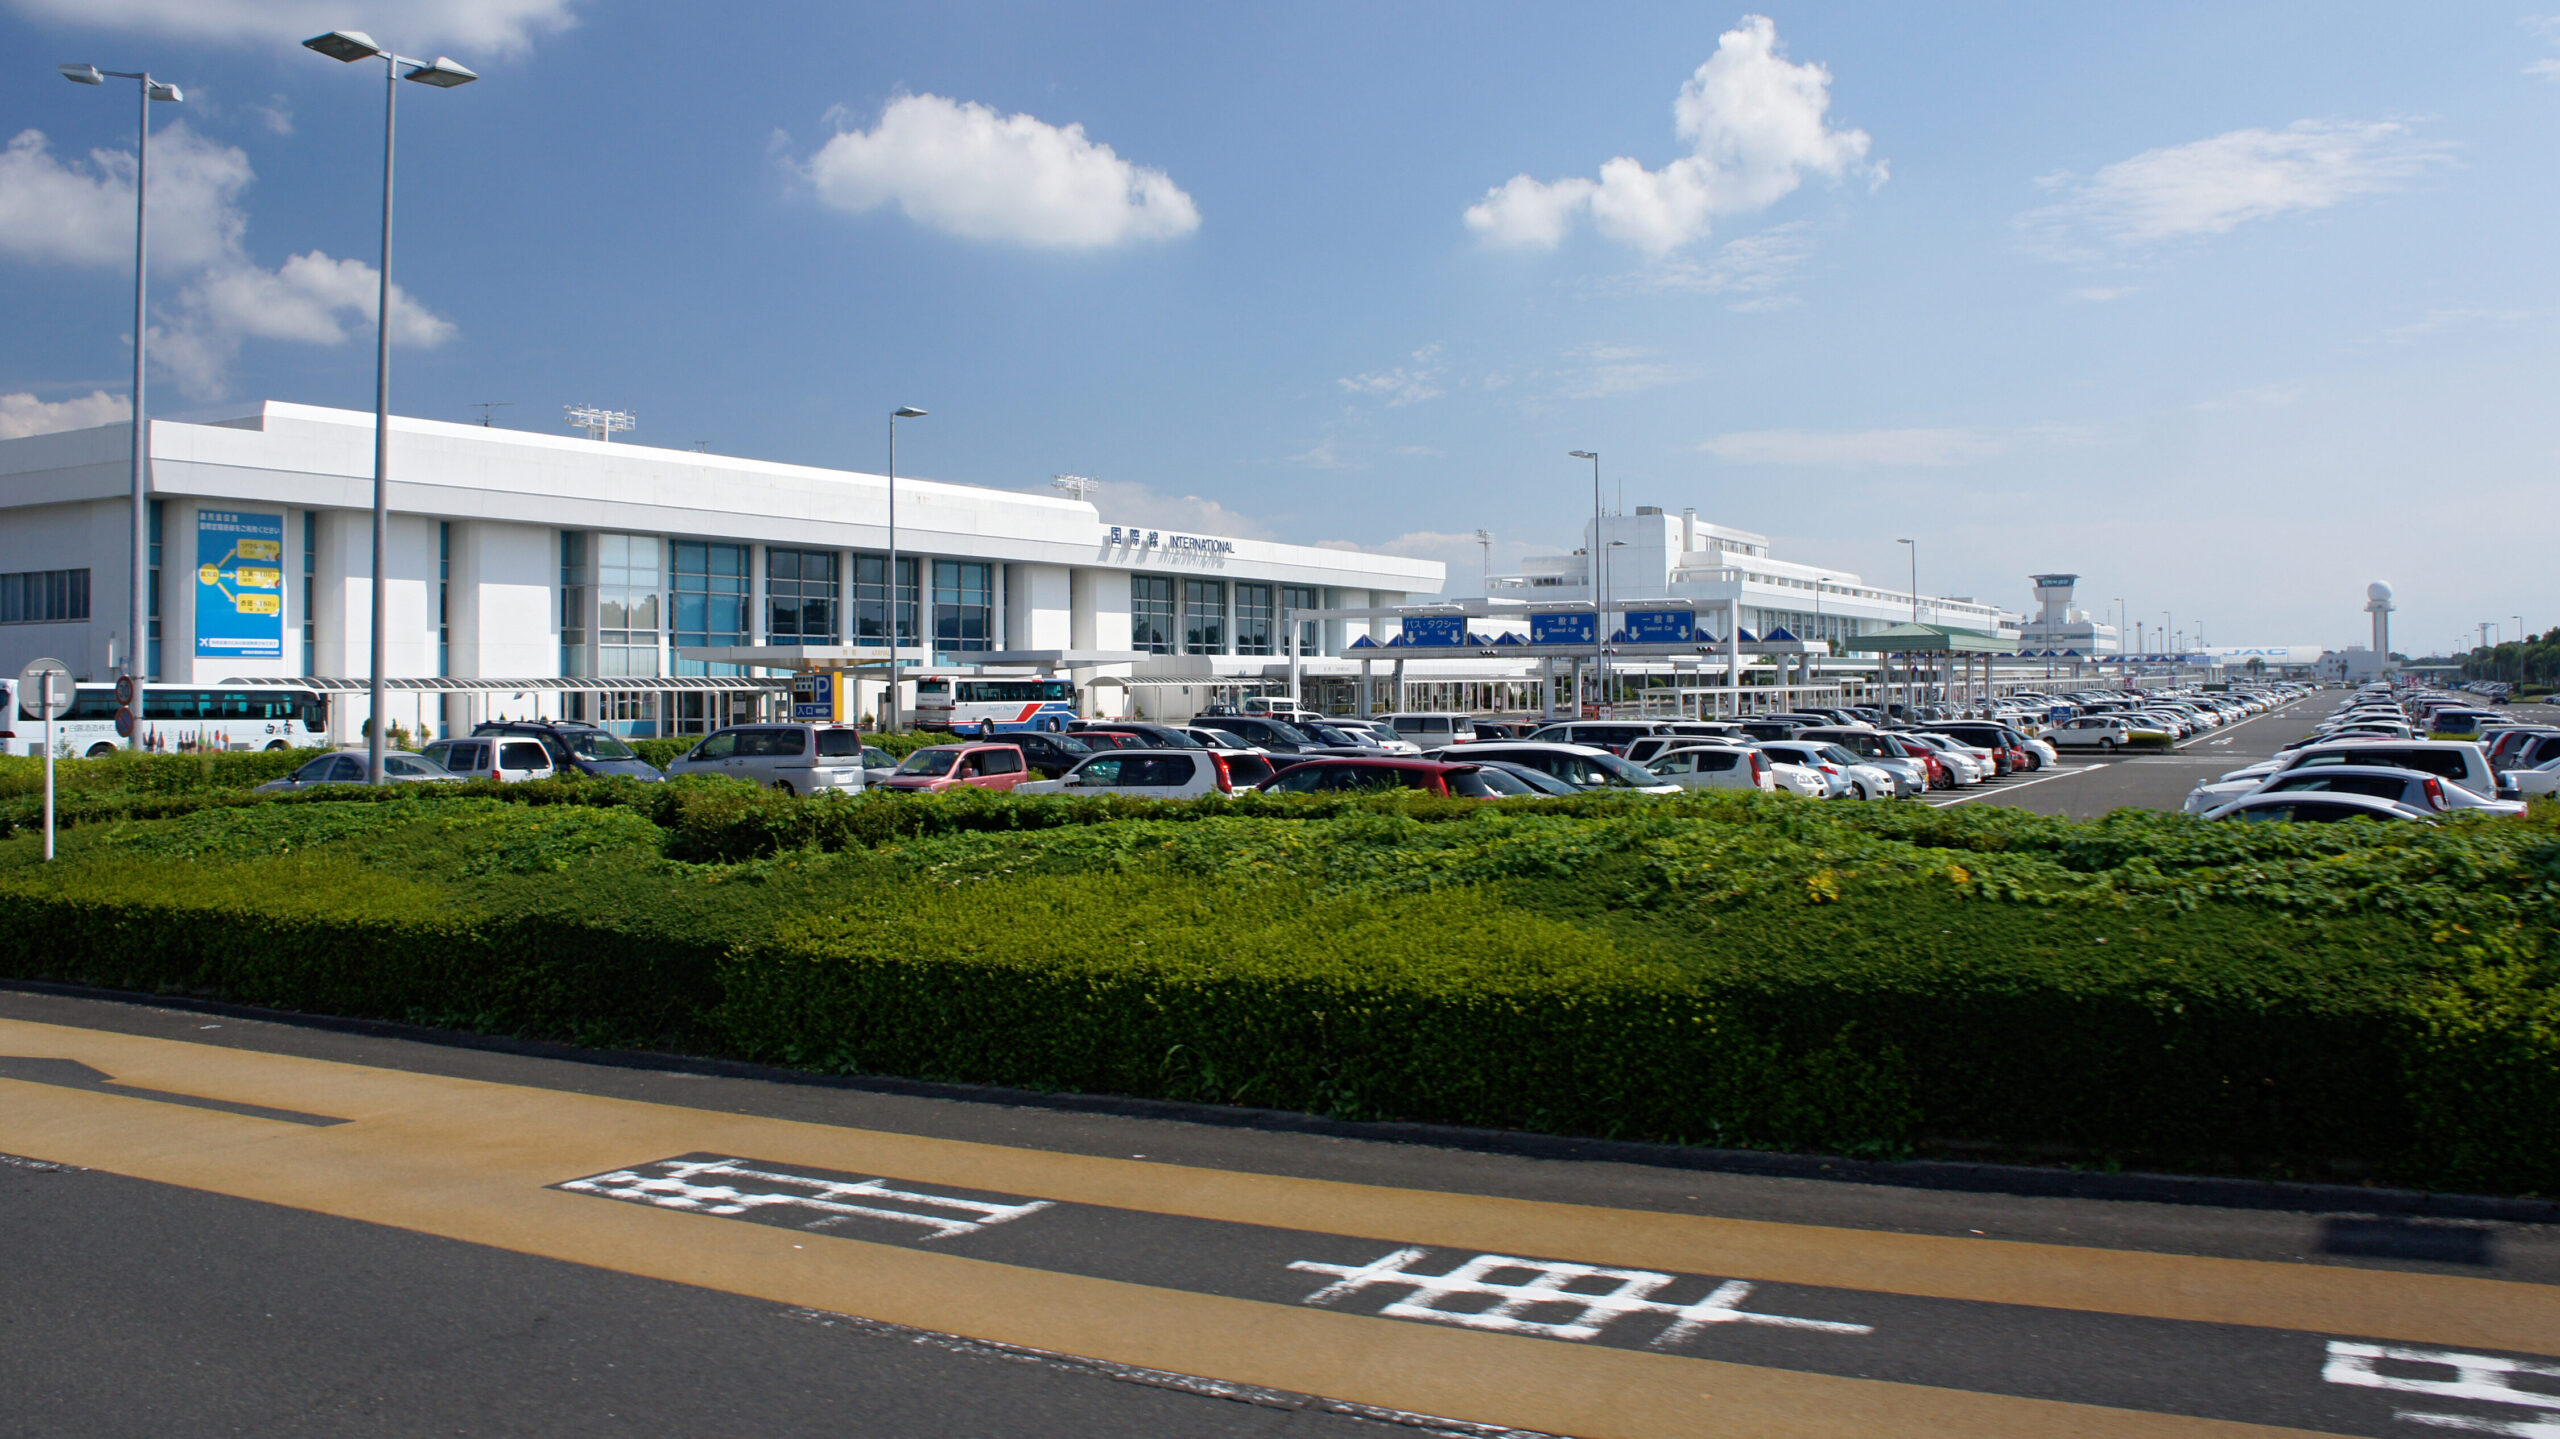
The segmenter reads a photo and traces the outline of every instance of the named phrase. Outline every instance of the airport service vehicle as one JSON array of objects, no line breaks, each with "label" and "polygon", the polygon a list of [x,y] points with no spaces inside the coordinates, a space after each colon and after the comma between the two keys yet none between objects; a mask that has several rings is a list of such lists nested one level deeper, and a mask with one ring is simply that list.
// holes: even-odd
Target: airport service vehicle
[{"label": "airport service vehicle", "polygon": [[515,736],[533,739],[545,745],[557,773],[629,777],[648,782],[660,782],[666,777],[620,739],[595,725],[574,721],[493,721],[475,725],[471,737]]},{"label": "airport service vehicle", "polygon": [[669,778],[692,773],[726,775],[792,794],[861,793],[868,785],[861,734],[851,726],[798,723],[768,723],[725,727],[712,732],[666,767]]},{"label": "airport service vehicle", "polygon": [[1661,794],[1677,793],[1679,788],[1620,757],[1598,747],[1533,741],[1477,741],[1463,751],[1470,762],[1504,760],[1536,768],[1586,791],[1622,789]]},{"label": "airport service vehicle", "polygon": [[490,736],[486,738],[438,740],[427,745],[422,752],[425,758],[465,780],[504,782],[520,782],[551,778],[556,772],[548,751],[536,740]]},{"label": "airport service vehicle", "polygon": [[1031,779],[1014,787],[1018,794],[1106,794],[1146,798],[1182,799],[1214,794],[1232,794],[1236,788],[1233,765],[1225,751],[1199,748],[1195,749],[1133,749],[1090,755],[1060,777]]},{"label": "airport service vehicle", "polygon": [[1063,679],[996,679],[928,675],[917,677],[914,716],[917,727],[975,736],[1025,731],[1062,732],[1075,717],[1073,682]]},{"label": "airport service vehicle", "polygon": [[[286,777],[257,785],[256,793],[294,792],[327,784],[366,784],[368,755],[361,751],[333,753],[311,761]],[[461,779],[423,756],[395,751],[385,753],[384,783],[428,782],[433,783],[458,783]]]},{"label": "airport service vehicle", "polygon": [[1007,743],[970,743],[933,746],[913,751],[877,789],[891,793],[939,793],[960,786],[1006,791],[1013,790],[1032,776],[1020,747]]},{"label": "airport service vehicle", "polygon": [[1754,789],[1773,792],[1778,787],[1768,756],[1758,749],[1731,745],[1694,743],[1656,757],[1645,765],[1650,773],[1682,789]]},{"label": "airport service vehicle", "polygon": [[1373,759],[1323,758],[1288,767],[1261,788],[1264,792],[1302,794],[1405,788],[1442,797],[1500,799],[1532,796],[1540,792],[1504,770],[1477,763],[1382,757]]},{"label": "airport service vehicle", "polygon": [[2208,818],[2225,821],[2332,822],[2354,820],[2407,821],[2433,819],[2431,814],[2390,801],[2356,794],[2334,793],[2313,795],[2275,794],[2248,797],[2217,809]]},{"label": "airport service vehicle", "polygon": [[1414,745],[1419,752],[1426,754],[1456,744],[1471,743],[1477,738],[1474,719],[1471,715],[1455,712],[1401,712],[1380,716],[1381,721],[1399,737]]},{"label": "airport service vehicle", "polygon": [[[238,751],[328,747],[328,701],[316,691],[285,686],[256,685],[194,686],[144,685],[140,747],[151,752]],[[70,709],[53,723],[56,755],[95,757],[126,747],[114,726],[118,707],[113,684],[77,684]],[[14,676],[0,679],[0,754],[41,754],[44,733],[43,718],[20,707]]]}]

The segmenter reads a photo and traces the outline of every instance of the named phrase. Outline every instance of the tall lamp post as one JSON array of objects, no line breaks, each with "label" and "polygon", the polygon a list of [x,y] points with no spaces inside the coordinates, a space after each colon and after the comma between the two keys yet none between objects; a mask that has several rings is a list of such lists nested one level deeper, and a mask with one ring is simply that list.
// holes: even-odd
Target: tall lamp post
[{"label": "tall lamp post", "polygon": [[1601,490],[1599,456],[1595,451],[1575,450],[1569,452],[1569,457],[1588,460],[1592,463],[1594,507],[1589,560],[1595,612],[1595,674],[1601,701],[1605,705],[1608,699],[1607,632],[1605,605],[1605,577],[1606,545],[1601,532]]},{"label": "tall lamp post", "polygon": [[59,72],[69,81],[98,87],[106,77],[138,81],[138,138],[136,178],[136,221],[130,481],[130,615],[124,669],[136,682],[132,732],[126,738],[127,748],[141,748],[145,707],[139,683],[148,679],[148,472],[146,398],[147,191],[149,103],[184,101],[180,87],[153,79],[147,72],[104,72],[89,64],[58,66]]},{"label": "tall lamp post", "polygon": [[377,357],[375,467],[373,490],[368,707],[368,783],[383,784],[388,729],[385,716],[385,673],[387,638],[387,524],[389,308],[392,290],[393,205],[397,83],[404,79],[448,90],[477,80],[477,73],[445,56],[422,62],[380,47],[364,32],[340,30],[303,41],[305,48],[347,64],[379,57],[386,62],[386,93],[380,251],[377,302]]},{"label": "tall lamp post", "polygon": [[[888,551],[886,581],[886,626],[890,652],[887,691],[883,707],[884,731],[896,730],[899,707],[898,551],[896,521],[896,477],[895,454],[897,420],[925,417],[929,412],[910,406],[901,406],[889,416],[888,501]],[[924,577],[920,573],[919,596],[919,629],[924,619]]]}]

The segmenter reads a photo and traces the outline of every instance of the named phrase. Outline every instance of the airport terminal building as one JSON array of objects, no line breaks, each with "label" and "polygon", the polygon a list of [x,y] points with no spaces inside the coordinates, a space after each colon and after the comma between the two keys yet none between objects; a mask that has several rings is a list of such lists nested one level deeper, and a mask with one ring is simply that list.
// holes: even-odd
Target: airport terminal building
[{"label": "airport terminal building", "polygon": [[[889,576],[888,483],[883,476],[396,416],[392,421],[386,673],[407,684],[389,704],[391,723],[443,734],[485,718],[570,714],[633,734],[686,733],[760,713],[799,654],[844,666],[890,655],[914,667],[984,665],[1072,677],[1087,714],[1147,709],[1151,685],[1201,704],[1206,680],[1287,673],[1283,613],[1391,608],[1442,589],[1440,562],[1110,524],[1083,498],[918,479],[897,480],[897,576]],[[232,420],[149,424],[150,678],[167,683],[313,680],[335,690],[331,725],[343,739],[362,733],[371,615],[373,416],[270,401]],[[129,428],[113,426],[0,441],[0,666],[50,654],[90,681],[113,677],[129,629]],[[1392,634],[1391,622],[1325,617],[1300,624],[1301,667]],[[879,699],[877,679],[859,688],[866,713]]]}]

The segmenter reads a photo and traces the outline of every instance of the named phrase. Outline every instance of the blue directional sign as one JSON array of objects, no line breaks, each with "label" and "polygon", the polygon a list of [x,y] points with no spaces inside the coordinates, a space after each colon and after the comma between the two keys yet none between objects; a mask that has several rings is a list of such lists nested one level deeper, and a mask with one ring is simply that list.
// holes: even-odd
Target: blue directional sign
[{"label": "blue directional sign", "polygon": [[1530,644],[1538,646],[1592,645],[1597,641],[1597,617],[1590,613],[1563,612],[1530,616]]},{"label": "blue directional sign", "polygon": [[1466,643],[1465,617],[1458,615],[1430,615],[1426,616],[1407,616],[1402,621],[1402,642],[1405,647],[1460,647]]},{"label": "blue directional sign", "polygon": [[1684,644],[1689,642],[1695,625],[1691,613],[1684,610],[1664,610],[1660,611],[1630,611],[1623,616],[1625,633],[1630,644]]},{"label": "blue directional sign", "polygon": [[201,657],[277,659],[282,657],[284,582],[283,550],[284,522],[282,515],[212,510],[199,511],[195,653]]}]

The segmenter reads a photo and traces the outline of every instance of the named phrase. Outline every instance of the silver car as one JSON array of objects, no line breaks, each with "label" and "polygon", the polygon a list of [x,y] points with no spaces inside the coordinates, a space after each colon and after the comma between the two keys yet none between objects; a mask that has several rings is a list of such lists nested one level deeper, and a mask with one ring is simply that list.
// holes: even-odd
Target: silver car
[{"label": "silver car", "polygon": [[[310,761],[286,777],[257,785],[257,792],[293,792],[328,784],[366,784],[368,761],[363,751],[333,753]],[[423,756],[399,752],[385,753],[384,783],[423,782],[460,783],[461,779]]]},{"label": "silver car", "polygon": [[729,726],[713,732],[665,768],[669,778],[687,774],[721,774],[792,794],[860,793],[867,787],[865,749],[860,733],[851,726],[781,723]]}]

